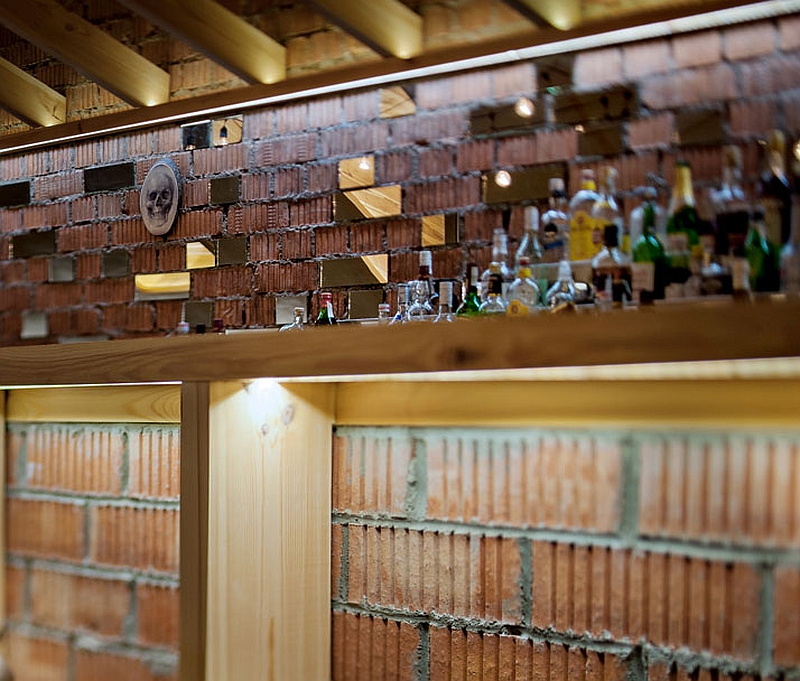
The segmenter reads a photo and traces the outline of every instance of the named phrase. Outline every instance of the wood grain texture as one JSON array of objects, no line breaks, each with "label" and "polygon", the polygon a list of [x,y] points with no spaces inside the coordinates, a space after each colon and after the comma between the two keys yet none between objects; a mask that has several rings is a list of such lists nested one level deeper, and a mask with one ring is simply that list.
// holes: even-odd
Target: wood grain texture
[{"label": "wood grain texture", "polygon": [[43,50],[71,66],[134,106],[151,106],[169,101],[169,74],[78,15],[68,11],[55,0],[27,0],[19,3],[0,3],[0,21],[5,26]]},{"label": "wood grain texture", "polygon": [[500,382],[475,381],[468,384],[440,382],[404,382],[342,383],[337,387],[336,425],[471,426],[493,427],[556,426],[588,428],[594,425],[631,428],[700,427],[762,427],[797,428],[800,424],[800,378],[757,380],[619,380]]},{"label": "wood grain texture", "polygon": [[286,388],[274,381],[262,380],[246,385],[224,381],[211,385],[210,430],[210,488],[207,647],[207,678],[246,681],[327,681],[330,677],[330,518],[332,426],[334,387],[308,384]]},{"label": "wood grain texture", "polygon": [[181,489],[180,514],[180,681],[205,681],[208,558],[209,466],[209,385],[205,383],[184,383],[181,390]]},{"label": "wood grain texture", "polygon": [[[0,470],[6,471],[6,393],[0,390]],[[0,555],[6,556],[5,484],[0,485]],[[6,587],[6,577],[5,568],[0,571],[0,631],[5,631],[7,616]],[[7,652],[4,648],[0,647],[0,654],[6,654]]]},{"label": "wood grain texture", "polygon": [[170,33],[177,36],[215,62],[223,66],[249,83],[273,83],[286,77],[285,55],[286,48],[214,0],[194,0],[190,3],[180,0],[119,0],[123,5]]},{"label": "wood grain texture", "polygon": [[35,126],[50,126],[64,123],[66,119],[66,97],[57,92],[5,59],[0,59],[0,105],[24,121]]},{"label": "wood grain texture", "polygon": [[180,423],[180,385],[140,385],[135,386],[102,386],[59,388],[29,388],[10,391],[7,408],[7,421],[26,422],[153,423]]},{"label": "wood grain texture", "polygon": [[299,336],[260,331],[233,334],[123,340],[80,344],[8,347],[0,349],[0,386],[173,381],[204,381],[236,378],[346,376],[441,372],[721,360],[800,356],[800,301],[756,305],[717,304],[706,306],[670,306],[654,311],[557,316],[539,315],[533,318],[465,321],[450,325],[406,325],[401,328],[342,325],[334,329],[309,328]]}]

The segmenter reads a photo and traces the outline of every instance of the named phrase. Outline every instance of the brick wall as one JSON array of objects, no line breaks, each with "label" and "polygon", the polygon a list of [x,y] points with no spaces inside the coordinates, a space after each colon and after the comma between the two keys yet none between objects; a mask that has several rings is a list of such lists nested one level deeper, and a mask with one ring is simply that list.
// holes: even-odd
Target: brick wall
[{"label": "brick wall", "polygon": [[102,681],[113,678],[140,681],[165,681],[177,678],[178,642],[179,430],[177,426],[12,423],[7,426],[7,493],[8,549],[6,567],[8,610],[7,644],[10,668],[18,681]]},{"label": "brick wall", "polygon": [[337,430],[334,451],[332,562],[333,678],[337,681],[400,679],[408,681],[480,680],[629,681],[722,680],[790,677],[800,671],[800,564],[797,557],[800,529],[800,442],[796,434],[702,433],[621,433],[616,431],[347,428]]}]

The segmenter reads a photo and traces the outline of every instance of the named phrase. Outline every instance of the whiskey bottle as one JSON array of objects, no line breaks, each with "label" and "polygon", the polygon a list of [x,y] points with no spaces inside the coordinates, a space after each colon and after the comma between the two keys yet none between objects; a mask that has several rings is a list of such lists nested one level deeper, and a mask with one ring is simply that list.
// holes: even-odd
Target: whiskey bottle
[{"label": "whiskey bottle", "polygon": [[570,214],[570,257],[572,261],[589,260],[597,254],[602,247],[602,238],[601,233],[594,233],[591,211],[595,203],[600,197],[596,190],[594,171],[588,168],[581,171],[581,184],[580,189],[573,197],[569,204]]},{"label": "whiskey bottle", "polygon": [[785,157],[785,138],[782,132],[774,129],[767,138],[767,165],[760,178],[759,187],[759,196],[763,209],[767,235],[771,243],[778,245],[786,244],[791,236],[791,213],[792,195],[786,172]]},{"label": "whiskey bottle", "polygon": [[548,210],[541,216],[543,252],[541,257],[544,262],[552,263],[569,259],[569,219],[567,213],[567,202],[564,187],[564,180],[559,177],[549,179],[550,198]]}]

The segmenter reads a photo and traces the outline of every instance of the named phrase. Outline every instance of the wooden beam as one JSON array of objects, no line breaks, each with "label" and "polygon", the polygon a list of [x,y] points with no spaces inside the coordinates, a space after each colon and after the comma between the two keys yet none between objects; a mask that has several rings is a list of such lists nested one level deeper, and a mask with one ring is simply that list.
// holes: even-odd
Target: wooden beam
[{"label": "wooden beam", "polygon": [[243,681],[330,681],[330,545],[331,461],[334,385],[309,384],[284,387],[276,381],[262,380],[246,386],[240,382],[212,383],[210,405],[210,488],[207,641],[207,678]]},{"label": "wooden beam", "polygon": [[309,4],[336,24],[384,56],[394,56],[404,60],[421,54],[423,45],[422,26],[422,17],[411,10],[398,0],[310,0]]},{"label": "wooden beam", "polygon": [[286,48],[240,17],[213,0],[193,0],[187,3],[183,0],[120,0],[120,3],[171,34],[177,36],[212,60],[239,76],[249,83],[273,83],[286,78],[285,54]]},{"label": "wooden beam", "polygon": [[502,0],[507,4],[518,11],[538,26],[543,27],[552,27],[562,30],[568,30],[573,28],[581,22],[582,15],[581,8],[581,0]]},{"label": "wooden beam", "polygon": [[62,95],[5,59],[0,58],[0,106],[32,126],[51,126],[66,122],[66,98]]},{"label": "wooden beam", "polygon": [[18,3],[0,3],[0,23],[46,52],[63,61],[130,104],[136,106],[152,106],[169,101],[170,83],[169,74],[79,16],[68,11],[55,0],[26,0]]},{"label": "wooden beam", "polygon": [[184,383],[181,390],[180,545],[180,681],[205,681],[207,599],[209,475],[209,383]]}]

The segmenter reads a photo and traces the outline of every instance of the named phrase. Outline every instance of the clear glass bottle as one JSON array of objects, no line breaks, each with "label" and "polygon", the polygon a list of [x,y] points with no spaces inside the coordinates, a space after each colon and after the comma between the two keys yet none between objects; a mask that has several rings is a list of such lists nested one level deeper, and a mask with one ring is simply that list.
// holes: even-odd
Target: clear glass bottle
[{"label": "clear glass bottle", "polygon": [[800,294],[800,187],[797,187],[791,198],[791,204],[790,221],[791,229],[789,238],[782,248],[781,255],[781,290],[788,294],[796,296]]},{"label": "clear glass bottle", "polygon": [[390,323],[391,317],[390,305],[387,303],[380,303],[378,306],[378,313],[377,320],[379,325],[387,325]]},{"label": "clear glass bottle", "polygon": [[599,251],[602,247],[601,236],[594,233],[591,211],[595,203],[600,197],[596,190],[594,171],[588,168],[581,170],[581,183],[580,190],[574,195],[569,204],[570,216],[570,257],[572,261],[591,260]]},{"label": "clear glass bottle", "polygon": [[408,321],[419,321],[426,320],[434,313],[433,284],[430,274],[431,260],[431,251],[421,251],[419,255],[419,267],[417,279],[408,283],[409,299],[410,303],[407,312]]},{"label": "clear glass bottle", "polygon": [[645,191],[645,199],[641,207],[641,231],[632,249],[632,261],[631,268],[632,278],[631,285],[634,297],[642,304],[649,304],[656,300],[664,298],[668,274],[668,263],[663,245],[656,234],[657,211],[655,187],[648,187]]},{"label": "clear glass bottle", "polygon": [[408,315],[407,313],[410,300],[409,293],[409,284],[401,284],[398,288],[397,298],[398,296],[397,311],[390,321],[390,325],[404,324],[408,319]]},{"label": "clear glass bottle", "polygon": [[548,310],[552,312],[557,312],[574,309],[576,302],[576,291],[571,267],[568,260],[563,260],[559,263],[558,272],[558,278],[546,293],[545,303]]},{"label": "clear glass bottle", "polygon": [[526,316],[538,312],[540,293],[539,287],[532,277],[530,263],[527,257],[523,256],[520,261],[515,280],[509,285],[507,296],[506,313],[511,316]]},{"label": "clear glass bottle", "polygon": [[760,207],[753,211],[750,222],[750,227],[745,240],[744,249],[748,264],[751,291],[758,292],[777,292],[780,288],[780,252],[778,247],[769,240],[763,211]]},{"label": "clear glass bottle", "polygon": [[298,330],[304,330],[304,316],[305,310],[301,307],[294,307],[294,319],[292,323],[286,324],[279,328],[279,332]]},{"label": "clear glass bottle", "polygon": [[519,268],[521,260],[525,257],[528,261],[529,265],[532,269],[542,261],[542,250],[539,238],[539,210],[534,206],[529,206],[525,208],[524,214],[525,218],[524,233],[515,255],[514,265],[515,271]]},{"label": "clear glass bottle", "polygon": [[440,286],[438,308],[438,313],[433,323],[447,323],[454,322],[456,319],[452,309],[452,304],[453,286],[452,281],[441,281]]},{"label": "clear glass bottle", "polygon": [[315,325],[321,326],[332,325],[336,323],[336,319],[334,314],[332,302],[332,293],[328,292],[324,292],[320,294],[320,308],[315,323]]},{"label": "clear glass bottle", "polygon": [[549,179],[549,188],[550,194],[548,210],[541,217],[541,225],[543,250],[542,261],[551,263],[569,259],[569,252],[570,226],[567,211],[568,207],[563,178],[557,177]]},{"label": "clear glass bottle", "polygon": [[692,274],[693,260],[697,261],[697,269],[701,267],[703,250],[700,245],[697,231],[698,223],[698,216],[692,183],[691,169],[687,161],[679,161],[676,165],[676,176],[668,210],[666,252],[670,268],[668,285],[665,297],[683,297],[685,290],[685,285]]},{"label": "clear glass bottle", "polygon": [[767,160],[766,167],[760,178],[759,187],[759,198],[764,210],[767,235],[771,243],[778,245],[787,244],[791,237],[791,217],[792,195],[786,172],[785,155],[785,137],[780,130],[772,130],[767,139]]},{"label": "clear glass bottle", "polygon": [[461,303],[455,312],[459,316],[470,317],[479,314],[480,308],[480,300],[478,295],[479,277],[479,269],[477,264],[473,263],[468,263],[466,268],[467,272],[467,276],[464,282],[464,288]]},{"label": "clear glass bottle", "polygon": [[593,230],[595,234],[604,235],[607,226],[614,225],[617,229],[619,249],[626,254],[630,253],[629,235],[624,234],[622,214],[615,197],[617,173],[616,169],[610,166],[605,166],[602,172],[600,196],[595,202],[592,208],[592,215]]},{"label": "clear glass bottle", "polygon": [[604,234],[604,248],[592,259],[592,269],[593,281],[596,291],[598,307],[620,307],[632,299],[631,284],[631,272],[630,261],[627,255],[621,252],[618,246],[618,232],[617,227],[614,223],[605,225]]},{"label": "clear glass bottle", "polygon": [[[513,275],[507,264],[508,257],[507,232],[502,228],[496,228],[493,233],[492,262],[497,263],[504,292],[513,279]],[[488,288],[489,280],[491,273],[489,266],[481,275],[479,287],[479,294],[481,301],[486,301],[488,293]]]},{"label": "clear glass bottle", "polygon": [[486,298],[482,303],[480,307],[480,314],[485,315],[504,314],[506,310],[506,305],[503,297],[501,268],[499,262],[492,262],[489,267],[490,274],[487,283],[487,291]]}]

